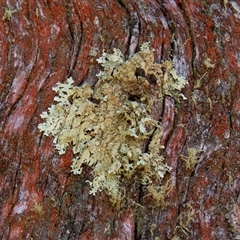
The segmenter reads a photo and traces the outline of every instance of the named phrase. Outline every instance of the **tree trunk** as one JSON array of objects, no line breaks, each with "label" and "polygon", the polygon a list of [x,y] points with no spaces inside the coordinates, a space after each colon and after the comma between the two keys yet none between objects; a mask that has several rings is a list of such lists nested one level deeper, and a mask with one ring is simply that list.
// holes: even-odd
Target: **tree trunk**
[{"label": "tree trunk", "polygon": [[[36,1],[9,1],[5,4],[1,3],[0,36],[1,49],[0,78],[0,170],[0,239],[7,239],[128,239],[240,239],[240,120],[240,86],[239,82],[240,70],[240,5],[239,1],[189,0],[104,0]],[[84,82],[93,86],[98,80],[96,75],[101,69],[96,60],[101,56],[103,49],[107,52],[111,52],[113,48],[120,48],[126,59],[140,49],[140,44],[148,41],[155,50],[155,62],[173,60],[178,74],[184,77],[189,83],[183,92],[187,99],[178,103],[169,96],[164,97],[164,107],[160,115],[164,133],[162,141],[165,147],[163,153],[166,163],[173,169],[165,176],[165,181],[170,180],[172,187],[165,197],[163,206],[156,206],[143,190],[142,186],[126,180],[126,188],[133,197],[133,201],[127,200],[118,208],[112,206],[107,195],[103,192],[93,195],[89,194],[89,185],[86,181],[91,177],[91,168],[86,167],[81,175],[73,175],[70,171],[72,155],[71,149],[61,156],[55,151],[52,138],[43,136],[36,126],[42,121],[40,114],[52,104],[55,93],[52,89],[57,83],[65,81],[67,77],[72,76],[76,86]]]}]

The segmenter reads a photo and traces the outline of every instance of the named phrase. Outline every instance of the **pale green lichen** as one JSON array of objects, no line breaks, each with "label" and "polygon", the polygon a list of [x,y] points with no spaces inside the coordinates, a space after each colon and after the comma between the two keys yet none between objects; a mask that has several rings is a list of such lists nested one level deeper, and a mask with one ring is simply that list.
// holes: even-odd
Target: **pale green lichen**
[{"label": "pale green lichen", "polygon": [[211,63],[211,59],[210,58],[206,58],[204,61],[204,65],[205,65],[207,69],[212,68],[216,67],[214,66],[216,65]]},{"label": "pale green lichen", "polygon": [[[154,198],[157,192],[153,190],[153,180],[162,180],[165,174],[170,168],[164,162],[163,156],[159,155],[159,149],[164,148],[160,143],[162,132],[161,124],[150,116],[155,104],[161,104],[163,96],[167,94],[178,98],[180,95],[179,91],[186,85],[186,81],[177,76],[172,64],[169,60],[161,64],[154,64],[154,51],[149,49],[148,44],[144,44],[138,53],[128,60],[124,62],[121,50],[115,49],[113,54],[104,53],[97,61],[103,66],[103,71],[98,75],[99,81],[92,90],[88,84],[81,87],[73,86],[74,79],[70,78],[64,83],[59,83],[53,89],[58,94],[54,99],[56,104],[51,106],[47,112],[43,112],[41,116],[46,122],[39,124],[39,128],[47,136],[51,134],[56,148],[60,154],[64,154],[67,148],[71,146],[74,154],[71,167],[73,174],[81,174],[83,165],[88,165],[92,167],[93,181],[88,181],[91,187],[90,193],[94,195],[100,191],[105,191],[111,198],[113,204],[119,203],[123,196],[124,188],[122,184],[122,179],[137,176],[141,183],[150,186],[150,192]],[[144,151],[144,144],[149,141],[148,148]]]},{"label": "pale green lichen", "polygon": [[172,240],[179,239],[177,235],[179,235],[176,233],[181,233],[181,232],[185,234],[185,235],[189,237],[190,230],[189,228],[189,224],[193,221],[195,214],[195,212],[192,206],[189,203],[185,205],[186,210],[181,212],[177,219],[178,221],[178,225],[175,227],[174,232],[174,236]]},{"label": "pale green lichen", "polygon": [[188,156],[180,155],[183,160],[184,160],[186,164],[186,168],[189,170],[193,171],[198,161],[198,159],[197,155],[200,151],[194,148],[188,148]]},{"label": "pale green lichen", "polygon": [[12,10],[10,9],[4,8],[5,11],[3,16],[2,19],[4,21],[10,21],[13,13],[17,12],[17,10],[16,9]]}]

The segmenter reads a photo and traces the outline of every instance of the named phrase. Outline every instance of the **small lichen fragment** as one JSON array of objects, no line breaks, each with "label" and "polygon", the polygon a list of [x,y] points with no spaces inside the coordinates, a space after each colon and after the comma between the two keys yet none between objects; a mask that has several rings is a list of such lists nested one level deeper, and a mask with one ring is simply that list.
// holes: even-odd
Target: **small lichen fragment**
[{"label": "small lichen fragment", "polygon": [[198,160],[197,154],[199,153],[199,150],[198,150],[194,148],[188,148],[188,156],[185,156],[181,155],[181,158],[185,161],[186,165],[186,167],[187,169],[192,171],[192,169],[193,171],[196,164],[197,164]]},{"label": "small lichen fragment", "polygon": [[174,232],[174,238],[176,239],[180,239],[176,236],[178,232],[181,233],[181,232],[185,234],[185,235],[189,237],[190,230],[189,228],[189,224],[193,221],[195,214],[195,212],[192,206],[189,203],[185,205],[186,210],[181,212],[177,220],[178,220],[178,224],[175,229]]},{"label": "small lichen fragment", "polygon": [[[167,94],[177,98],[180,96],[180,90],[186,85],[186,81],[178,76],[173,68],[173,64],[169,61],[159,64],[154,64],[154,51],[149,49],[149,44],[144,44],[138,53],[126,61],[123,60],[123,55],[120,50],[114,49],[112,54],[104,53],[97,61],[103,66],[103,71],[98,75],[99,81],[92,90],[88,84],[81,87],[74,87],[72,77],[64,83],[58,83],[53,90],[58,94],[54,99],[56,104],[51,106],[47,112],[43,112],[41,116],[46,122],[39,124],[39,129],[47,136],[51,134],[56,148],[60,154],[64,154],[67,148],[71,146],[74,154],[71,167],[73,174],[81,174],[83,165],[88,165],[92,167],[93,180],[89,182],[91,188],[90,193],[94,195],[100,191],[105,191],[110,197],[114,205],[123,198],[124,187],[121,182],[123,178],[131,179],[134,175],[143,184],[148,186],[153,197],[158,196],[154,190],[153,181],[162,180],[165,174],[170,168],[164,162],[163,156],[159,155],[159,149],[164,148],[160,143],[162,128],[159,122],[151,117],[151,113],[155,105],[162,103],[163,96]],[[145,141],[149,141],[147,149],[143,147]]]},{"label": "small lichen fragment", "polygon": [[13,13],[18,11],[16,9],[12,10],[10,9],[4,8],[5,11],[3,16],[2,19],[4,21],[10,21]]},{"label": "small lichen fragment", "polygon": [[204,61],[204,65],[205,65],[207,69],[212,68],[216,67],[214,66],[216,65],[211,63],[211,59],[210,58],[206,58]]}]

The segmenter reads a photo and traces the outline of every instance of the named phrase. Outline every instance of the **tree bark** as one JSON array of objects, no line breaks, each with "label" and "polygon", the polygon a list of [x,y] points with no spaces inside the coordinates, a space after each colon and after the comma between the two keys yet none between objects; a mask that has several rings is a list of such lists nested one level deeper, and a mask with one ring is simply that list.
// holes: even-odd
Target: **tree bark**
[{"label": "tree bark", "polygon": [[[0,191],[0,239],[7,239],[146,239],[240,239],[240,120],[240,86],[239,82],[240,70],[240,5],[239,1],[189,0],[111,0],[70,0],[62,1],[26,0],[1,3],[0,36],[1,49],[0,66]],[[140,44],[148,41],[155,50],[155,61],[173,60],[178,74],[184,77],[189,83],[183,92],[187,99],[178,104],[169,96],[165,97],[163,110],[159,113],[164,131],[162,142],[165,147],[163,154],[166,162],[172,169],[165,179],[172,182],[172,191],[165,196],[165,206],[157,207],[143,191],[141,186],[131,182],[126,182],[126,187],[133,196],[134,201],[125,201],[119,210],[113,207],[104,192],[93,196],[89,194],[89,184],[85,182],[91,177],[91,169],[86,167],[81,175],[71,175],[70,170],[72,155],[71,149],[62,157],[55,151],[51,137],[44,137],[37,128],[41,121],[40,114],[51,105],[55,93],[52,88],[56,83],[65,81],[67,77],[72,76],[76,85],[87,83],[93,86],[98,81],[96,74],[101,70],[95,59],[101,56],[103,48],[109,53],[114,47],[121,49],[127,59],[139,49]],[[190,151],[196,149],[197,164],[188,168],[186,164]]]}]

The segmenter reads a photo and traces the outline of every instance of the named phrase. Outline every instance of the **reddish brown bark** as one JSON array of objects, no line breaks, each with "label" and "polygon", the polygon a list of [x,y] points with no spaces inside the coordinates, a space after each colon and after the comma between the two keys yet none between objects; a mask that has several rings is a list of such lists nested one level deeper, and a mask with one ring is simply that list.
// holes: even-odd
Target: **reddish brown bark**
[{"label": "reddish brown bark", "polygon": [[[240,3],[233,1],[148,0],[100,0],[38,1],[29,0],[25,1],[1,3],[0,13],[2,17],[7,10],[18,10],[11,13],[9,18],[0,18],[0,41],[1,45],[0,70],[0,147],[1,151],[0,168],[0,239],[174,239],[240,239],[240,166],[240,120],[240,86],[239,82],[240,70],[240,31],[239,27],[240,15]],[[52,103],[54,95],[52,88],[58,82],[64,81],[68,76],[72,76],[77,85],[84,82],[94,85],[97,80],[96,73],[100,70],[96,60],[101,54],[103,49],[107,51],[115,47],[121,49],[127,57],[133,54],[143,41],[150,41],[152,47],[156,49],[155,56],[156,63],[167,59],[173,59],[178,73],[186,78],[189,83],[184,92],[188,99],[177,105],[170,97],[166,97],[161,121],[164,128],[165,159],[173,169],[166,179],[170,179],[174,187],[166,199],[167,207],[156,207],[137,184],[134,187],[131,181],[126,183],[130,193],[140,206],[125,200],[121,209],[113,208],[104,193],[95,196],[89,195],[89,185],[85,182],[90,176],[91,169],[86,168],[81,176],[70,175],[71,151],[61,157],[55,152],[51,137],[43,137],[36,126],[41,122],[40,115]],[[187,147],[199,149],[198,162],[194,170],[188,170],[180,154],[187,155]],[[188,223],[186,216],[191,213],[191,209],[195,210],[193,217]]]}]

